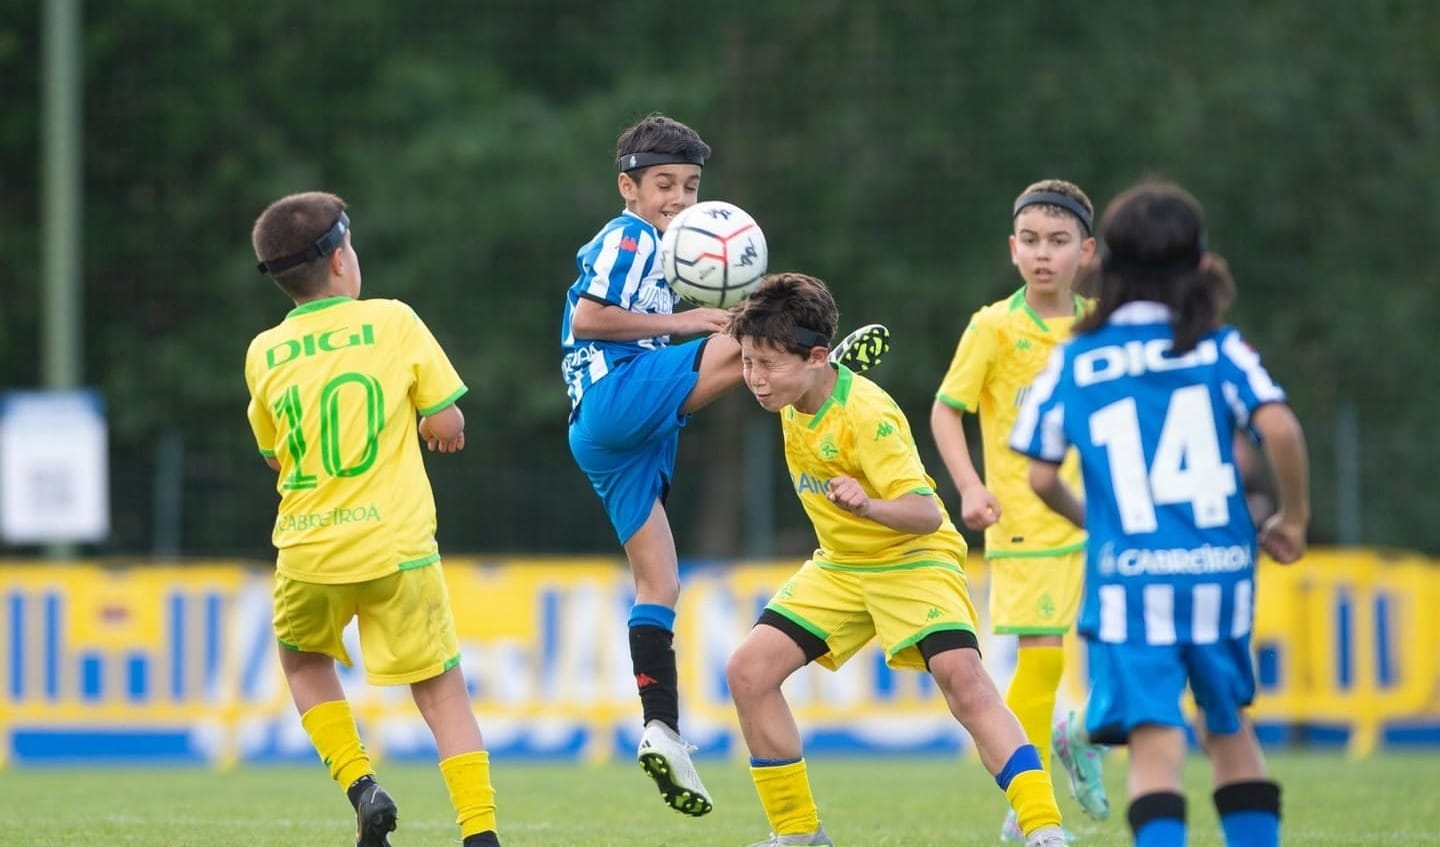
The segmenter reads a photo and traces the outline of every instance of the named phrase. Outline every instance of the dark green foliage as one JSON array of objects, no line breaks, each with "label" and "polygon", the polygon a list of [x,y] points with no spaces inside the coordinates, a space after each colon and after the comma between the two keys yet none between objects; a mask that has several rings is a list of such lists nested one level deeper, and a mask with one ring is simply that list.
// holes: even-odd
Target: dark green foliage
[{"label": "dark green foliage", "polygon": [[[766,227],[774,269],[803,269],[827,278],[839,294],[843,328],[878,319],[895,330],[895,350],[876,374],[903,405],[952,511],[958,503],[927,436],[929,402],[970,311],[1018,286],[1005,249],[1010,201],[1028,181],[1056,175],[1081,183],[1099,204],[1136,177],[1155,173],[1183,181],[1208,207],[1212,245],[1227,256],[1242,289],[1233,316],[1287,389],[1313,441],[1316,540],[1336,538],[1335,420],[1345,402],[1359,412],[1363,541],[1440,551],[1439,453],[1429,432],[1440,375],[1434,331],[1440,275],[1427,248],[1439,243],[1440,7],[1423,3],[1338,3],[1327,10],[1219,0],[1201,6],[895,3],[810,1],[689,8],[660,3],[471,2],[220,5],[184,0],[122,0],[85,5],[85,375],[108,395],[116,462],[114,553],[149,550],[152,446],[161,431],[178,427],[186,441],[186,551],[266,555],[275,494],[246,429],[241,361],[250,336],[284,315],[289,303],[251,268],[248,226],[266,202],[288,191],[323,187],[349,199],[369,296],[405,298],[426,318],[470,384],[468,451],[432,461],[445,550],[612,551],[614,538],[565,445],[566,400],[558,371],[558,321],[576,250],[620,204],[610,163],[616,133],[646,111],[664,110],[699,128],[715,149],[701,195],[739,202]],[[0,32],[0,385],[33,385],[38,376],[38,7],[9,3]],[[738,394],[698,416],[685,440],[673,506],[682,553],[741,553],[741,435],[758,409]],[[778,489],[777,552],[802,553],[812,542],[800,511]]]}]

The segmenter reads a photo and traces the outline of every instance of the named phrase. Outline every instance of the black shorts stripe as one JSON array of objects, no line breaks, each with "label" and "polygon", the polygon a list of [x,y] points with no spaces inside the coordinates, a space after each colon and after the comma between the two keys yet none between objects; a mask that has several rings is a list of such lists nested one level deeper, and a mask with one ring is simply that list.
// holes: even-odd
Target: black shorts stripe
[{"label": "black shorts stripe", "polygon": [[825,641],[785,616],[768,608],[763,610],[757,621],[756,626],[763,624],[777,629],[789,636],[803,651],[807,664],[814,661],[829,652],[829,648]]}]

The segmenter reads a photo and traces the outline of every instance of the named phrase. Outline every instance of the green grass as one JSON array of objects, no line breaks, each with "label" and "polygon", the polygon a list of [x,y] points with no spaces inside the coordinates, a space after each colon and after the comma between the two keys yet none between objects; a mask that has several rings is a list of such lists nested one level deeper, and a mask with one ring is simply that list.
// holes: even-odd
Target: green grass
[{"label": "green grass", "polygon": [[[353,844],[353,821],[343,798],[318,763],[313,767],[249,768],[223,774],[199,769],[57,769],[0,771],[0,844],[28,847],[89,845],[167,847],[285,847]],[[621,764],[597,767],[499,762],[494,772],[505,847],[738,847],[763,838],[768,831],[743,762],[702,759],[701,770],[716,799],[716,810],[706,818],[690,820],[666,809],[637,765]],[[977,762],[936,759],[818,759],[811,762],[812,781],[827,829],[841,847],[995,847],[1004,798]],[[1284,837],[1287,844],[1320,847],[1434,844],[1440,825],[1440,755],[1392,753],[1353,763],[1335,754],[1287,753],[1271,756],[1272,770],[1284,786]],[[455,845],[458,834],[438,771],[434,767],[382,765],[380,779],[400,802],[401,822],[393,847]],[[1062,786],[1060,793],[1067,824],[1091,846],[1130,844],[1124,821],[1124,757],[1113,756],[1107,773],[1114,811],[1108,823],[1085,820]],[[1223,847],[1209,798],[1206,763],[1195,757],[1188,772],[1193,847]]]}]

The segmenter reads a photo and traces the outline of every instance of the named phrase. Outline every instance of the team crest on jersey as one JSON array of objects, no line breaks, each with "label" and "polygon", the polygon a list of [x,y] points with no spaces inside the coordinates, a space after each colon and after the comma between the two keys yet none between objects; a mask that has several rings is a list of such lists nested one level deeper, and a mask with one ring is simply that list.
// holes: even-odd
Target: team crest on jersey
[{"label": "team crest on jersey", "polygon": [[819,446],[819,451],[822,457],[827,461],[832,461],[839,456],[839,449],[836,444],[833,436],[827,434],[821,440]]}]

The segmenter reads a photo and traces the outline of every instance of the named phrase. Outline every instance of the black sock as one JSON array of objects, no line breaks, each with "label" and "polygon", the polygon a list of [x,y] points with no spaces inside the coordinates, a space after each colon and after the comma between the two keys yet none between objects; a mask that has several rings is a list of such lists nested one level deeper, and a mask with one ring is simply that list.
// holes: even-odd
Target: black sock
[{"label": "black sock", "polygon": [[465,837],[462,847],[500,847],[500,843],[497,835],[494,831],[488,830],[484,832]]},{"label": "black sock", "polygon": [[656,626],[640,625],[630,627],[629,636],[632,665],[641,701],[644,722],[660,720],[678,732],[678,702],[676,657],[673,648],[673,632]]},{"label": "black sock", "polygon": [[347,796],[353,808],[358,809],[360,799],[366,789],[375,784],[375,780],[373,775],[367,774],[354,781],[346,790]]}]

